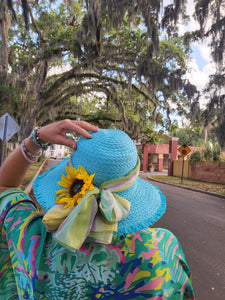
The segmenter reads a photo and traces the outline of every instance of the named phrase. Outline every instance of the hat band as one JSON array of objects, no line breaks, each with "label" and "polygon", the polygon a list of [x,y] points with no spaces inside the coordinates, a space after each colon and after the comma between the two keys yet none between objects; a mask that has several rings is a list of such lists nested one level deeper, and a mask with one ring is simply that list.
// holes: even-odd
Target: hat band
[{"label": "hat band", "polygon": [[[53,231],[57,230],[53,237],[58,243],[71,251],[75,251],[80,248],[87,237],[91,237],[97,242],[110,244],[112,240],[113,232],[117,232],[118,222],[127,217],[130,209],[130,202],[114,193],[115,192],[123,191],[129,188],[137,178],[139,173],[140,162],[138,158],[137,166],[126,176],[104,182],[100,187],[90,191],[84,196],[79,204],[74,208],[63,209],[63,205],[60,204],[56,205],[50,210],[46,214],[43,219],[43,223]],[[60,220],[61,225],[58,224],[58,220]],[[57,218],[57,222],[53,221]]]},{"label": "hat band", "polygon": [[[137,163],[134,169],[129,172],[128,175],[114,179],[107,181],[106,181],[100,185],[99,189],[102,190],[102,189],[109,190],[112,192],[116,192],[123,191],[127,189],[134,183],[137,178],[139,174],[140,166],[140,160],[138,157],[137,162]],[[71,157],[67,164],[69,167],[74,168],[72,161],[72,157]]]}]

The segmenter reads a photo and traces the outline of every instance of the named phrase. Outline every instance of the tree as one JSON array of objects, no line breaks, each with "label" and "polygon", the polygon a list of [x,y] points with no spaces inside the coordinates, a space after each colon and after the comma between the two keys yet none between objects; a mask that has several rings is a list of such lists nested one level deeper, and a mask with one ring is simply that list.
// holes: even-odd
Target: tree
[{"label": "tree", "polygon": [[212,57],[217,67],[214,75],[212,75],[208,84],[204,92],[209,94],[209,100],[206,109],[202,112],[200,111],[197,102],[196,106],[198,109],[196,116],[201,116],[200,120],[204,123],[206,129],[209,125],[214,127],[214,131],[221,149],[225,149],[225,135],[224,131],[225,125],[225,95],[224,91],[225,77],[225,28],[225,3],[221,0],[197,0],[195,8],[195,16],[200,25],[200,30],[192,33],[191,37],[195,39],[199,38],[202,39],[209,39],[210,41],[211,51]]},{"label": "tree", "polygon": [[204,145],[204,133],[203,129],[199,126],[194,126],[190,125],[192,126],[187,126],[183,128],[179,128],[179,127],[172,131],[170,133],[171,136],[177,137],[179,138],[178,143],[179,144],[181,145],[185,143],[186,144],[190,146],[196,146],[200,147]]},{"label": "tree", "polygon": [[[24,22],[16,8],[17,25],[12,25],[8,31],[9,42],[7,46],[10,52],[8,65],[12,71],[8,75],[6,83],[1,87],[1,91],[4,95],[2,105],[9,107],[14,111],[17,119],[22,126],[22,137],[27,136],[37,121],[41,125],[59,118],[81,116],[89,121],[98,122],[100,126],[115,126],[124,130],[136,139],[140,137],[142,128],[151,127],[155,122],[170,127],[172,123],[163,121],[163,114],[165,110],[168,118],[172,110],[171,103],[176,104],[181,114],[188,103],[190,92],[189,83],[183,78],[186,70],[185,57],[188,50],[185,46],[182,38],[170,30],[170,35],[159,40],[159,14],[161,1],[91,1],[67,1],[66,7],[61,0],[59,7],[49,7],[48,2],[41,0],[33,2],[27,2],[30,26],[24,32]],[[180,1],[174,1],[168,22],[175,22],[180,11],[179,6]],[[66,69],[63,73],[51,75],[52,67],[61,66]],[[9,87],[14,93],[14,97],[8,95]],[[165,9],[165,18],[168,13]]]},{"label": "tree", "polygon": [[[9,40],[8,33],[10,25],[10,21],[9,12],[11,13],[12,19],[11,17],[12,22],[16,22],[17,18],[16,13],[14,9],[12,0],[2,0],[0,4],[0,24],[1,22],[0,31],[1,40],[0,55],[0,75],[1,83],[7,84],[8,71],[9,61],[9,50],[8,46]],[[29,10],[29,6],[27,0],[21,0],[21,3],[23,14],[26,30],[29,26],[28,20]]]}]

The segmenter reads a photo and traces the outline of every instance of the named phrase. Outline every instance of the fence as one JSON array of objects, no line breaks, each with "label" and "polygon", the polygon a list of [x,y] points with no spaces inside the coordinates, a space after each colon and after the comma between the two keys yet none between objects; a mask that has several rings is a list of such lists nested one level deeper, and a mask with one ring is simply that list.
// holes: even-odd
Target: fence
[{"label": "fence", "polygon": [[[183,177],[186,178],[193,179],[201,181],[212,182],[218,183],[225,184],[225,162],[199,162],[191,163],[187,160],[185,160],[184,163]],[[182,167],[183,161],[181,160],[176,160],[174,161],[173,162],[173,175],[176,176],[181,177],[182,173]]]}]

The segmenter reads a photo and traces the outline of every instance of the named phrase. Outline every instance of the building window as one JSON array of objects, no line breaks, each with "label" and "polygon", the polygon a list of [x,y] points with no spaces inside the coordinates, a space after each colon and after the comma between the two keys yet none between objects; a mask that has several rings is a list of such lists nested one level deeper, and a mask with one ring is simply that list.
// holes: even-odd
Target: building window
[{"label": "building window", "polygon": [[153,158],[153,163],[156,164],[158,163],[158,155],[154,155]]}]

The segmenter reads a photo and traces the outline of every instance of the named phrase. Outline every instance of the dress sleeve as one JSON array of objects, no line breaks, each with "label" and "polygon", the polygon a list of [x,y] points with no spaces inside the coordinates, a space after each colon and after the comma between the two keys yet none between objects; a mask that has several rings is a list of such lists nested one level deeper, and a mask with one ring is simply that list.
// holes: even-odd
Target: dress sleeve
[{"label": "dress sleeve", "polygon": [[37,208],[36,205],[30,198],[26,193],[19,189],[10,189],[0,194],[0,229],[2,233],[2,226],[4,226],[7,230],[7,226],[10,222],[11,224],[12,217],[11,219],[10,215],[15,213],[16,215],[17,210],[20,214],[22,208],[23,212],[20,216],[21,217],[25,215],[27,215],[25,211],[32,211],[30,210],[37,212]]},{"label": "dress sleeve", "polygon": [[171,299],[183,299],[190,300],[195,299],[192,284],[190,269],[186,260],[182,247],[174,234],[167,230],[166,229],[167,242],[166,240],[164,251],[165,262],[169,268],[171,277],[170,279],[172,284],[171,286],[175,287],[171,296]]},{"label": "dress sleeve", "polygon": [[149,230],[143,231],[141,232],[140,241],[135,240],[136,252],[139,258],[142,258],[141,263],[139,266],[139,271],[142,271],[139,277],[135,276],[135,278],[141,278],[143,281],[142,286],[137,287],[140,282],[133,280],[133,284],[135,285],[135,293],[141,293],[148,299],[156,299],[179,300],[183,299],[188,300],[194,300],[195,298],[192,286],[190,271],[180,244],[174,234],[168,230],[160,228],[149,228]]},{"label": "dress sleeve", "polygon": [[0,194],[0,299],[18,299],[18,294],[16,280],[16,276],[14,267],[14,263],[18,264],[19,260],[15,261],[15,255],[16,251],[13,251],[12,246],[17,244],[19,241],[23,241],[25,237],[18,232],[19,224],[24,222],[24,218],[29,218],[29,216],[36,214],[37,216],[38,212],[35,203],[31,201],[28,195],[19,189],[10,189]]}]

